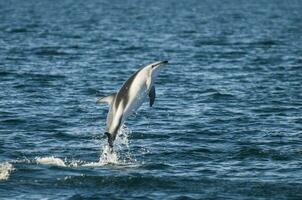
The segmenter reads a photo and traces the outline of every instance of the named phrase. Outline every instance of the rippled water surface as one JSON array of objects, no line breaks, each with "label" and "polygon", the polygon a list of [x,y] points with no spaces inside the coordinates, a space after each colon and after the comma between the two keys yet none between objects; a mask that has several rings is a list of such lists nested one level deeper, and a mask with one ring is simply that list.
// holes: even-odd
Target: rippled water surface
[{"label": "rippled water surface", "polygon": [[[141,1],[137,0],[115,1],[96,0],[82,1],[63,0],[59,1],[9,0],[0,2],[0,199],[206,199],[302,199],[302,1],[229,1],[225,0],[203,1],[191,0]],[[150,108],[146,102],[139,111],[129,118],[120,133],[116,146],[116,154],[106,158],[106,139],[104,135],[107,107],[95,104],[98,98],[116,91],[131,74],[144,65],[159,60],[170,60],[156,81],[157,98],[154,107]]]}]

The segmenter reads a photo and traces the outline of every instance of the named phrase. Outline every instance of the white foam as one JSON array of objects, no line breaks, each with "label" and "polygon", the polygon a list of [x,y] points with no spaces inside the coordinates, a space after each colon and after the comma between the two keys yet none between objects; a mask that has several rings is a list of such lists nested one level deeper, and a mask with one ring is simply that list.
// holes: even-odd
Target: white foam
[{"label": "white foam", "polygon": [[119,163],[118,156],[116,152],[111,152],[111,151],[108,145],[106,143],[102,148],[102,152],[99,163],[103,165],[108,164],[117,164]]},{"label": "white foam", "polygon": [[13,165],[7,162],[3,163],[0,163],[0,181],[3,180],[7,180],[9,177],[11,172],[14,170]]},{"label": "white foam", "polygon": [[41,157],[36,158],[36,162],[39,164],[52,165],[57,166],[66,167],[66,165],[64,161],[62,159],[54,157],[55,156],[51,156],[49,157],[45,157],[39,158]]}]

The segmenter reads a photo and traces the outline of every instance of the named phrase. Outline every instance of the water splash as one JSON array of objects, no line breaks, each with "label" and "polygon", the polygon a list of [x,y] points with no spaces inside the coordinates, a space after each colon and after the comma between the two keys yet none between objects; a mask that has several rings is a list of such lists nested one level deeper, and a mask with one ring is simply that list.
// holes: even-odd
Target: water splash
[{"label": "water splash", "polygon": [[0,163],[0,181],[3,180],[7,180],[9,178],[10,174],[14,169],[13,165],[7,162],[3,162],[5,163]]},{"label": "water splash", "polygon": [[39,164],[51,165],[63,167],[66,167],[66,165],[64,161],[62,159],[54,157],[55,156],[50,156],[48,157],[42,157],[42,158],[40,157],[36,158],[36,163]]},{"label": "water splash", "polygon": [[[21,160],[17,160],[13,162],[18,163],[33,163],[45,165],[49,165],[63,167],[96,167],[103,166],[108,164],[123,165],[132,165],[136,163],[136,159],[132,155],[130,151],[130,146],[129,135],[131,134],[131,130],[127,127],[124,124],[120,129],[117,135],[114,145],[114,150],[112,153],[109,147],[106,139],[102,141],[101,153],[100,158],[98,162],[87,162],[79,160],[75,160],[69,161],[65,158],[64,160],[60,158],[53,156],[41,157],[37,157],[33,160],[27,160],[29,159]],[[6,167],[4,169],[2,166],[0,162],[0,181],[4,177],[8,177],[10,171],[13,169],[11,164],[8,166],[9,163],[5,165]]]},{"label": "water splash", "polygon": [[123,125],[118,132],[117,137],[114,144],[114,150],[115,151],[111,152],[106,140],[103,141],[100,159],[99,161],[102,165],[107,164],[123,164],[132,163],[130,162],[136,161],[131,154],[129,145],[130,145],[129,139],[128,138],[131,133],[131,130],[125,125]]}]

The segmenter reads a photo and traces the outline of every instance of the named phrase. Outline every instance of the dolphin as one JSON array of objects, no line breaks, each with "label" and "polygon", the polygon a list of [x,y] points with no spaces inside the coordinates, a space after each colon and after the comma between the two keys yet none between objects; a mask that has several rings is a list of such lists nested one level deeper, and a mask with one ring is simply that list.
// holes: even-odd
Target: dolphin
[{"label": "dolphin", "polygon": [[125,81],[119,91],[108,96],[98,99],[96,103],[107,103],[109,106],[109,111],[107,115],[105,135],[108,137],[108,143],[112,153],[113,147],[113,143],[116,138],[119,129],[123,124],[129,115],[130,115],[140,107],[148,96],[150,101],[150,108],[154,103],[156,95],[154,83],[157,75],[161,68],[160,66],[169,62],[167,61],[158,61],[145,66],[136,71],[129,79]]}]

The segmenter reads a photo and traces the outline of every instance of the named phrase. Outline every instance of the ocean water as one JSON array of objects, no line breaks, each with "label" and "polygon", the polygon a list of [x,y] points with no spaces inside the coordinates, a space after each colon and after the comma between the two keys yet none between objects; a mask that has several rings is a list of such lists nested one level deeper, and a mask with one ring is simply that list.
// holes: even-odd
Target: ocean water
[{"label": "ocean water", "polygon": [[[253,1],[233,0],[168,0],[164,1],[152,0],[141,1],[137,0],[40,1],[2,0],[0,4],[0,199],[182,199],[302,199],[302,1],[260,0]],[[156,60],[170,60],[156,81],[157,98],[154,107],[149,108],[147,103],[129,119],[121,130],[116,145],[116,153],[108,155],[104,133],[108,107],[96,104],[97,99],[116,91],[131,74],[141,67]]]}]

